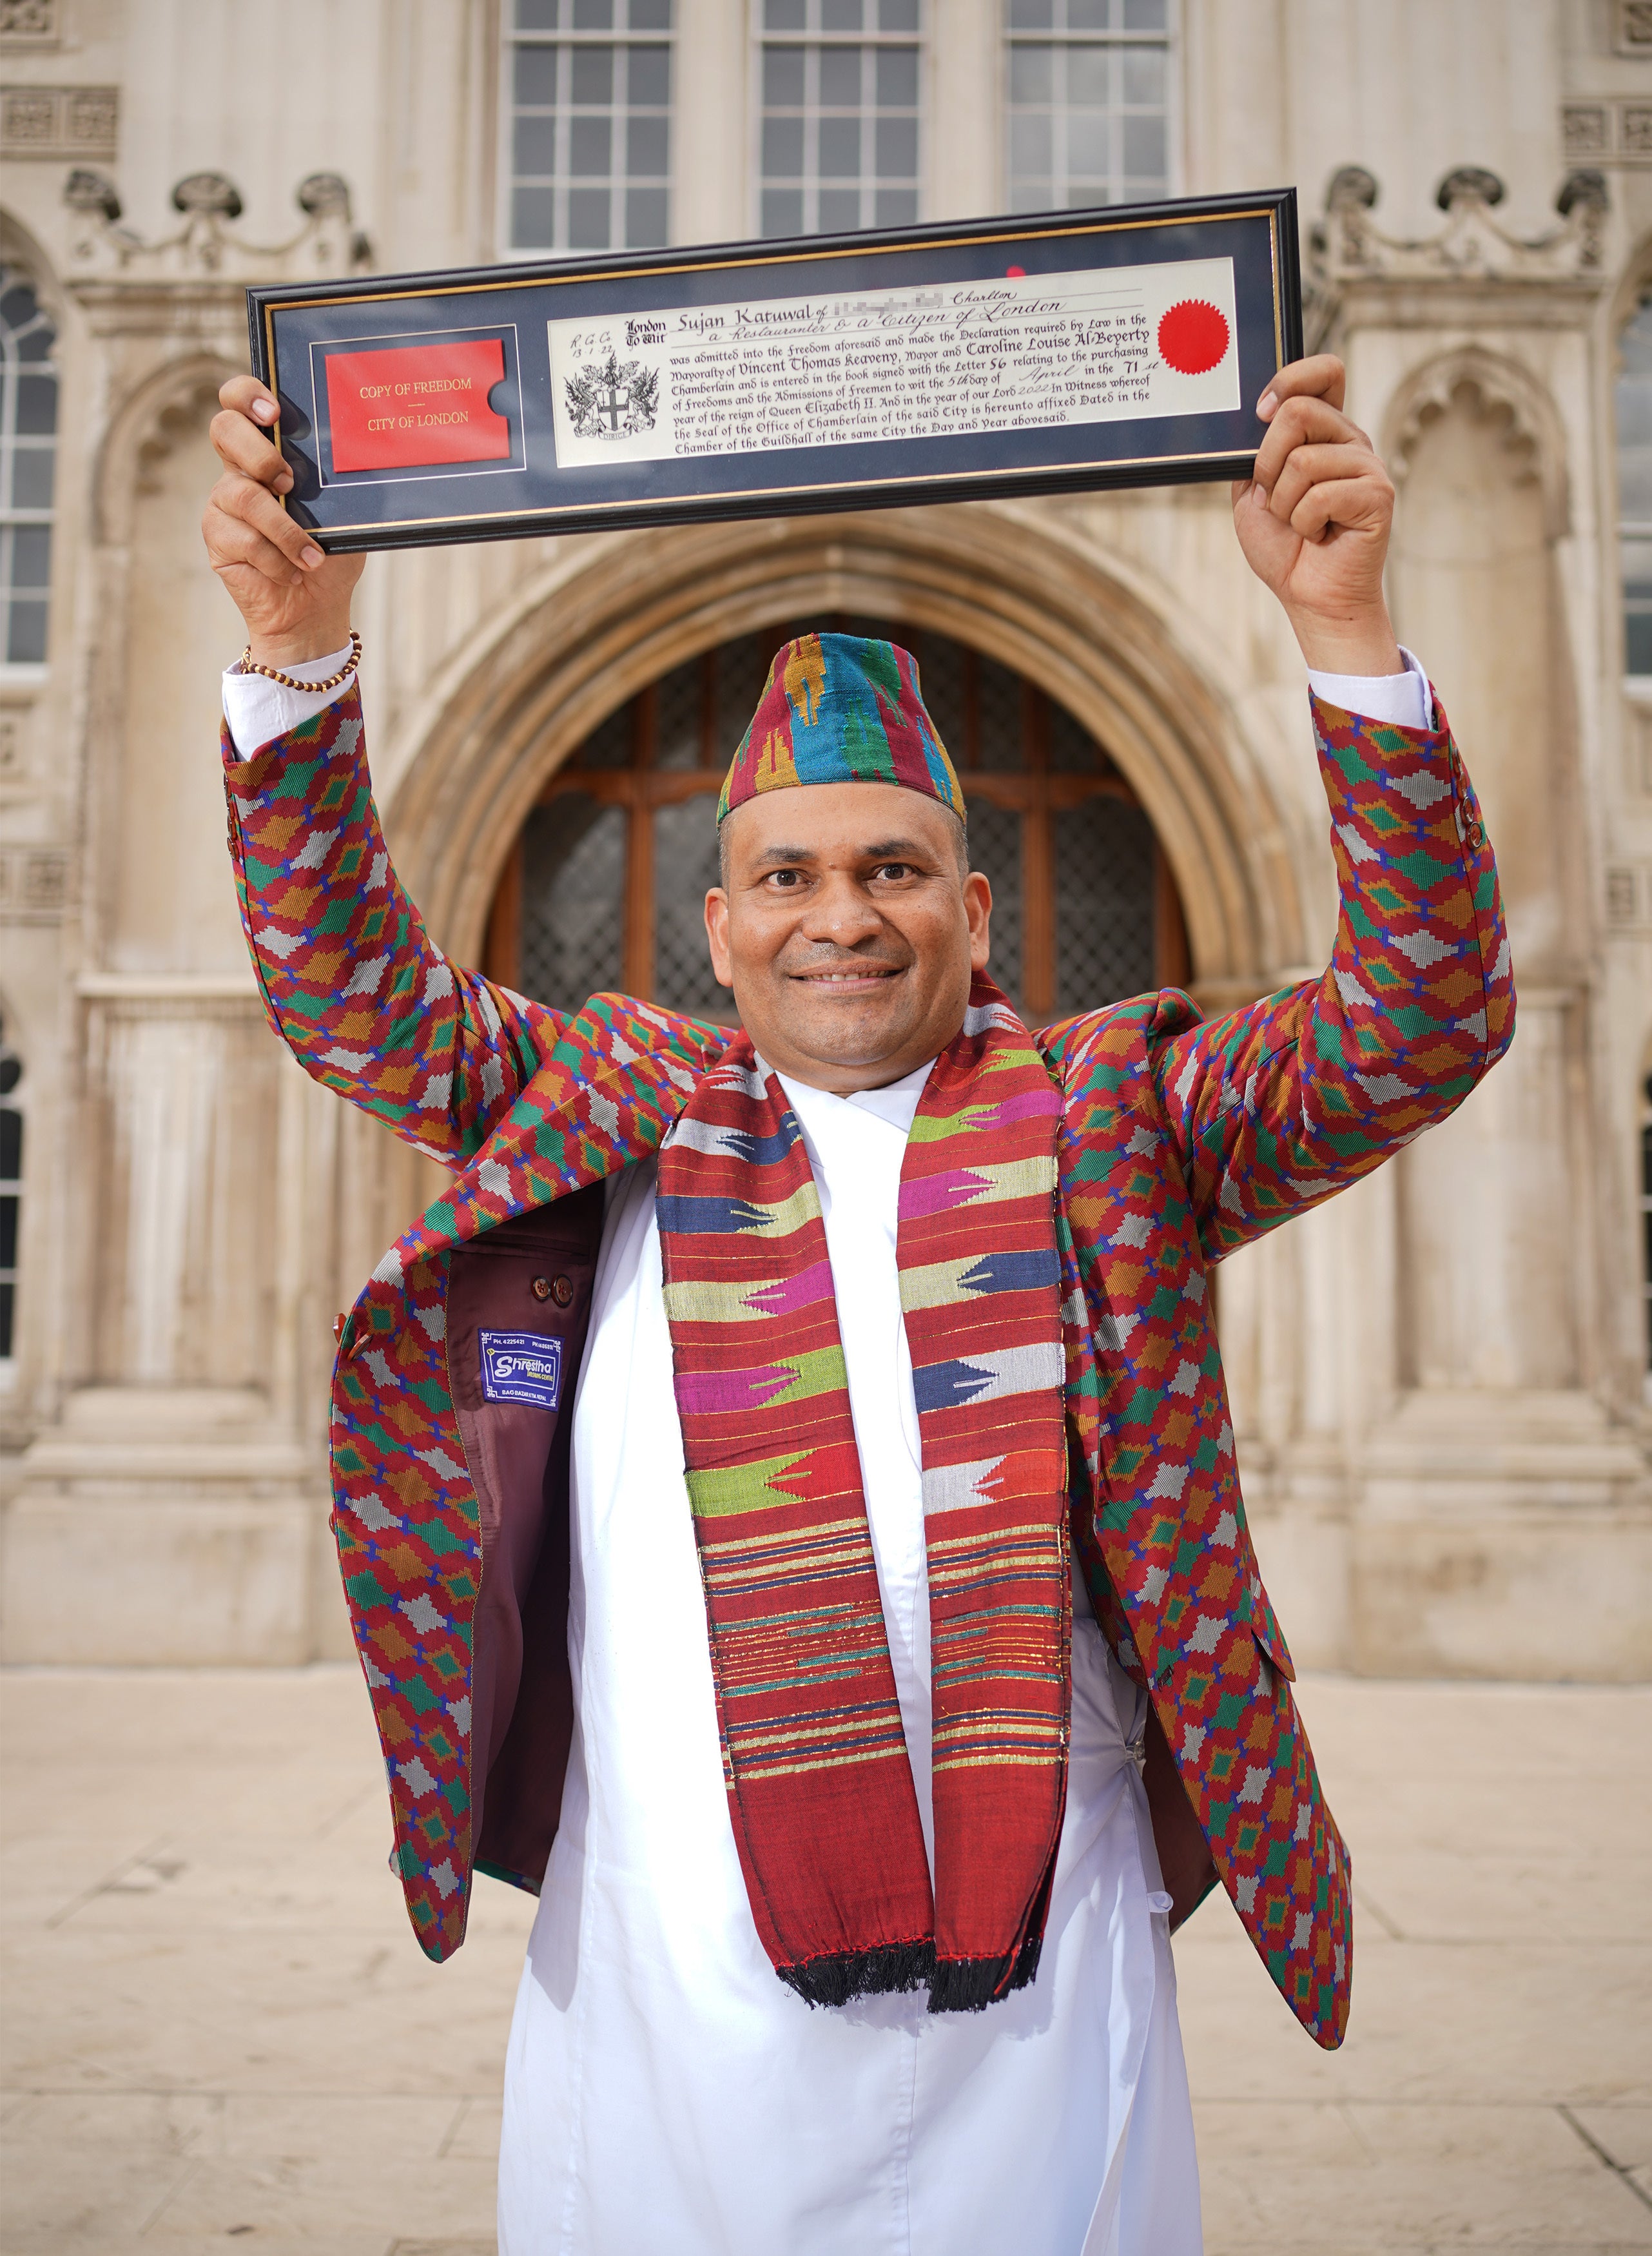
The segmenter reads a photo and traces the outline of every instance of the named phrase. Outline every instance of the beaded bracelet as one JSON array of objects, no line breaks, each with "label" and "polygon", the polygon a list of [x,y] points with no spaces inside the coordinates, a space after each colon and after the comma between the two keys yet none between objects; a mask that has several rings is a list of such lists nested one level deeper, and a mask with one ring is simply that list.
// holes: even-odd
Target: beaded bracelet
[{"label": "beaded bracelet", "polygon": [[363,644],[359,632],[350,630],[350,655],[342,667],[332,675],[319,680],[301,680],[288,673],[252,660],[250,642],[244,651],[240,662],[240,671],[244,673],[255,673],[291,689],[302,692],[326,692],[340,687],[359,666],[363,654]]}]

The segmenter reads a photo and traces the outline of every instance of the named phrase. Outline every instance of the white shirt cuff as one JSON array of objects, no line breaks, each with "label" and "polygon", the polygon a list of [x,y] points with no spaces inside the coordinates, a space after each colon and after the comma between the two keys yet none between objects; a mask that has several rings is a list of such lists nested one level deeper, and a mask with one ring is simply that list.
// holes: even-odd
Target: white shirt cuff
[{"label": "white shirt cuff", "polygon": [[[248,758],[267,744],[319,715],[344,691],[342,687],[325,691],[290,688],[263,675],[230,668],[222,676],[222,709],[238,759]],[[1386,676],[1353,676],[1309,670],[1309,687],[1323,701],[1368,719],[1423,731],[1432,724],[1427,677],[1414,653],[1401,645],[1406,671]],[[349,644],[336,651],[286,669],[300,679],[311,674],[322,679],[336,672],[349,656]]]},{"label": "white shirt cuff", "polygon": [[1324,702],[1362,717],[1391,725],[1426,731],[1432,726],[1431,704],[1427,677],[1417,659],[1408,649],[1400,646],[1407,671],[1396,674],[1373,677],[1338,674],[1309,670],[1309,683],[1314,694]]},{"label": "white shirt cuff", "polygon": [[[246,760],[270,742],[318,716],[349,690],[349,682],[327,690],[293,689],[259,674],[240,672],[238,666],[226,670],[222,678],[222,709],[237,759]],[[310,677],[323,680],[337,673],[349,659],[353,646],[348,644],[338,651],[285,669],[297,679]]]}]

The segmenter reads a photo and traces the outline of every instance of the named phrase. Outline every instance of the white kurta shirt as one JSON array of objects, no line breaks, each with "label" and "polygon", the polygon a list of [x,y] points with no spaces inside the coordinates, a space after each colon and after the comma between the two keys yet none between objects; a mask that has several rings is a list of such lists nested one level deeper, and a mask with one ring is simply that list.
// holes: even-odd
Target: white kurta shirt
[{"label": "white kurta shirt", "polygon": [[[663,1302],[652,1164],[636,1165],[617,1184],[605,1223],[572,1436],[573,1579],[569,1642],[579,1723],[562,1811],[518,1999],[507,2065],[498,2204],[502,2256],[1198,2256],[1197,2176],[1165,1915],[1138,1770],[1127,1745],[1146,1710],[1083,1603],[1074,1627],[1074,1700],[1068,1803],[1040,1971],[1034,1985],[979,2014],[929,2016],[922,1993],[813,2009],[780,1982],[758,1938],[738,1860],[722,1777],[709,1648]],[[927,1842],[931,1838],[928,1593],[916,1409],[899,1297],[896,1235],[900,1165],[927,1070],[847,1102],[787,1081],[822,1199],[890,1651]]]},{"label": "white kurta shirt", "polygon": [[[561,1817],[517,2001],[508,2056],[499,2188],[501,2256],[1197,2256],[1201,2245],[1197,2170],[1163,1897],[1136,1762],[1145,1701],[1112,1660],[1081,1595],[1075,1608],[1070,1789],[1041,1960],[1035,1983],[978,2015],[929,2017],[921,1994],[813,2010],[779,1981],[756,1936],[734,1846],[721,1770],[705,1623],[663,1304],[652,1162],[611,1183],[572,1438],[573,1574],[568,1636],[578,1718]],[[928,1621],[917,1421],[894,1253],[900,1165],[924,1075],[844,1101],[787,1082],[822,1200],[852,1408],[893,1670],[925,1835],[932,1856]],[[322,710],[333,694],[290,689],[229,671],[223,707],[241,757]],[[1408,652],[1405,673],[1380,679],[1310,674],[1327,701],[1404,727],[1428,726],[1426,677]],[[342,663],[342,652],[312,662],[318,676]]]}]

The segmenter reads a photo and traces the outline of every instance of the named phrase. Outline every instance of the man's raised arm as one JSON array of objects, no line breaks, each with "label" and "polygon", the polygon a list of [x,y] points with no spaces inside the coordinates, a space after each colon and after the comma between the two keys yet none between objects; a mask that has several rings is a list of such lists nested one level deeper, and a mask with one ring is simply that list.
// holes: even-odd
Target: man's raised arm
[{"label": "man's raised arm", "polygon": [[1444,716],[1425,686],[1428,727],[1396,726],[1313,699],[1315,735],[1330,805],[1341,903],[1331,963],[1323,976],[1218,1020],[1166,1029],[1152,1045],[1154,1081],[1177,1146],[1207,1258],[1216,1258],[1353,1181],[1454,1110],[1509,1045],[1514,1025],[1514,989],[1494,862],[1475,798]]},{"label": "man's raised arm", "polygon": [[[1177,1151],[1207,1258],[1217,1258],[1345,1185],[1454,1109],[1507,1047],[1514,1029],[1514,993],[1494,863],[1472,787],[1431,688],[1396,644],[1381,590],[1394,490],[1366,435],[1343,412],[1345,370],[1334,357],[1320,355],[1282,370],[1258,405],[1267,429],[1251,480],[1232,488],[1234,525],[1247,562],[1284,607],[1311,673],[1316,741],[1330,807],[1341,903],[1331,964],[1323,976],[1206,1024],[1183,998],[1164,996],[1147,1034],[1155,1101]],[[1109,1082],[1105,1015],[1064,1028],[1056,1047],[1070,1088]]]},{"label": "man's raised arm", "polygon": [[209,557],[246,621],[251,661],[293,679],[314,680],[328,652],[348,678],[307,695],[258,673],[239,677],[227,694],[223,745],[231,848],[244,927],[269,1019],[307,1070],[436,1157],[457,1165],[476,1151],[558,1039],[561,1019],[455,964],[432,942],[391,866],[371,794],[349,629],[349,599],[364,559],[326,556],[278,504],[292,476],[267,434],[277,413],[271,396],[250,377],[225,384],[211,435],[224,467],[202,521]]}]

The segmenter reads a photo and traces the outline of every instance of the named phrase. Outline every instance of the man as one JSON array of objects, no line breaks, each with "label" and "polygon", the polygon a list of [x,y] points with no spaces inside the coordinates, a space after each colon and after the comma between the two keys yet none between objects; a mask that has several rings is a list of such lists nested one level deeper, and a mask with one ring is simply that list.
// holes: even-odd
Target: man
[{"label": "man", "polygon": [[887,645],[810,635],[780,651],[719,807],[724,882],[706,898],[708,944],[743,1033],[604,996],[566,1019],[457,968],[433,945],[390,869],[371,803],[347,633],[357,559],[324,559],[279,508],[273,401],[248,378],[224,386],[206,539],[251,636],[224,687],[231,843],[253,959],[272,1019],[308,1069],[451,1165],[451,1187],[385,1258],[343,1326],[334,1391],[335,1532],[390,1773],[399,1872],[421,1944],[440,1959],[461,1942],[475,1869],[542,1891],[511,2038],[500,2182],[501,2246],[526,2252],[1116,2252],[1179,2256],[1200,2247],[1197,2175],[1167,1932],[1219,1877],[1288,2002],[1321,2044],[1340,2041],[1350,1994],[1348,1859],[1320,1791],[1246,1528],[1206,1284],[1209,1263],[1361,1174],[1458,1103],[1507,1044],[1514,1005],[1493,864],[1467,779],[1424,679],[1396,646],[1380,594],[1393,491],[1324,356],[1285,370],[1265,395],[1255,477],[1232,496],[1240,549],[1284,605],[1309,665],[1343,902],[1331,969],[1211,1026],[1170,991],[1028,1033],[989,980],[990,890],[967,866],[961,795],[907,654]]}]

